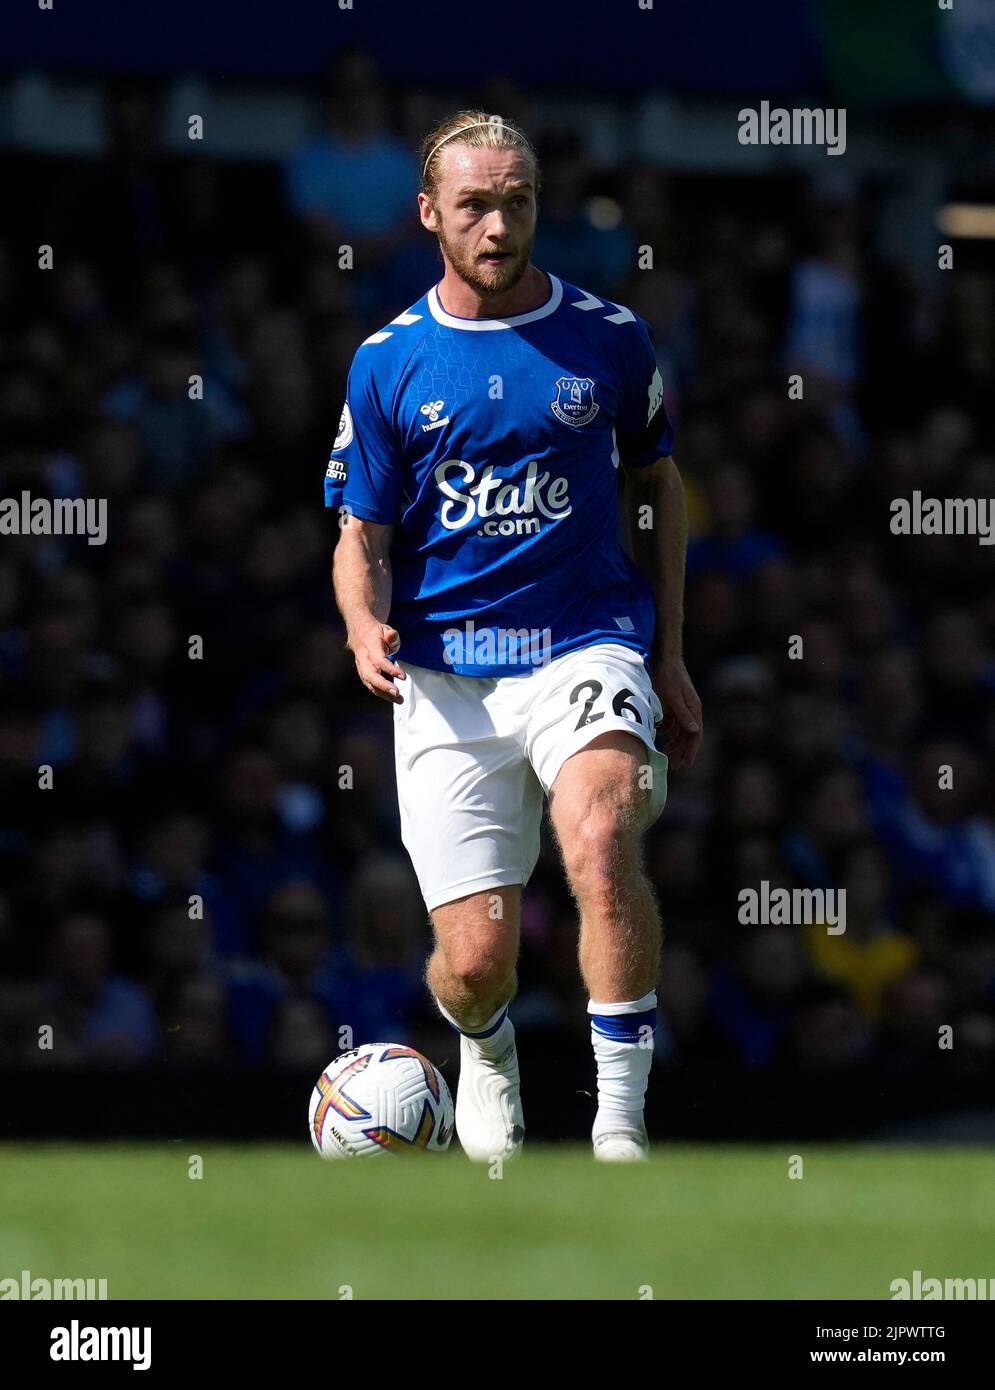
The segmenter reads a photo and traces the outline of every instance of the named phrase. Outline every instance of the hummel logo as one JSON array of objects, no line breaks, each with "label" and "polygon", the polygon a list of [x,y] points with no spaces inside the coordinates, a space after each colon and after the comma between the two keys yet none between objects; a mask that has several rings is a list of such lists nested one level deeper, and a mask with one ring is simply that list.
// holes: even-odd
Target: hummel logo
[{"label": "hummel logo", "polygon": [[429,417],[430,423],[422,425],[421,429],[425,432],[440,428],[449,423],[449,415],[440,420],[439,415],[444,405],[444,401],[442,399],[424,404],[420,407],[420,412]]}]

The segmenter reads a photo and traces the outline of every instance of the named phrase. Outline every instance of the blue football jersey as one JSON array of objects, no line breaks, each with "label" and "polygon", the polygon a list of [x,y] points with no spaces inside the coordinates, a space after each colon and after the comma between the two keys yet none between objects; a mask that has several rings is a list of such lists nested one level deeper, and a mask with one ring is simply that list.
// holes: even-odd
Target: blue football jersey
[{"label": "blue football jersey", "polygon": [[549,276],[551,296],[540,308],[508,319],[463,319],[445,311],[435,288],[359,346],[350,370],[346,398],[325,481],[325,504],[395,528],[391,545],[392,599],[389,620],[400,634],[399,661],[472,676],[514,675],[572,650],[605,642],[621,643],[648,656],[655,625],[651,589],[619,542],[618,466],[645,467],[672,451],[673,433],[663,403],[663,387],[648,325],[630,310]]}]

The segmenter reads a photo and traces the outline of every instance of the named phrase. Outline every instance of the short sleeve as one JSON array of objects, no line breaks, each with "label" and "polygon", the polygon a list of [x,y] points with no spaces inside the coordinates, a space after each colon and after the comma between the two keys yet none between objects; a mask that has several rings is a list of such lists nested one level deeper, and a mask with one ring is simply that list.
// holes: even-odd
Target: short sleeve
[{"label": "short sleeve", "polygon": [[345,504],[356,517],[383,524],[393,524],[397,519],[402,480],[402,459],[396,436],[383,410],[375,382],[358,356],[350,372],[346,397],[326,472],[325,485],[325,504],[331,508]]},{"label": "short sleeve", "polygon": [[616,426],[616,442],[621,462],[630,469],[651,466],[657,458],[669,456],[673,450],[674,432],[663,402],[663,381],[657,364],[651,331],[642,319],[636,321],[636,342],[628,372],[627,388]]}]

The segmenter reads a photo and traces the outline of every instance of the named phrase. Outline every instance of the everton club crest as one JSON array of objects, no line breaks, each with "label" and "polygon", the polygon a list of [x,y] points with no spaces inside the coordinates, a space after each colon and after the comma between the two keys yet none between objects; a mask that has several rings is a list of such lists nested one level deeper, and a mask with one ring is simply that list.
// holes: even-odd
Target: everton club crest
[{"label": "everton club crest", "polygon": [[562,377],[557,380],[557,396],[550,404],[554,413],[562,422],[575,427],[584,426],[594,419],[599,410],[599,406],[593,399],[594,380],[590,378]]}]

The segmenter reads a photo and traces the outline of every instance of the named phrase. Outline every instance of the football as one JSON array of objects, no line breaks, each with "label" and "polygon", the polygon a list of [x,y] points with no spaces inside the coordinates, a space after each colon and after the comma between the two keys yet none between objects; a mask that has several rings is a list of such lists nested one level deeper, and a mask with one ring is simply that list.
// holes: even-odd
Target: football
[{"label": "football", "polygon": [[454,1128],[454,1105],[445,1078],[427,1058],[409,1046],[392,1043],[370,1043],[342,1054],[325,1068],[313,1089],[309,1109],[309,1134],[316,1150],[324,1159],[370,1156],[392,1152],[444,1152],[449,1146]]}]

